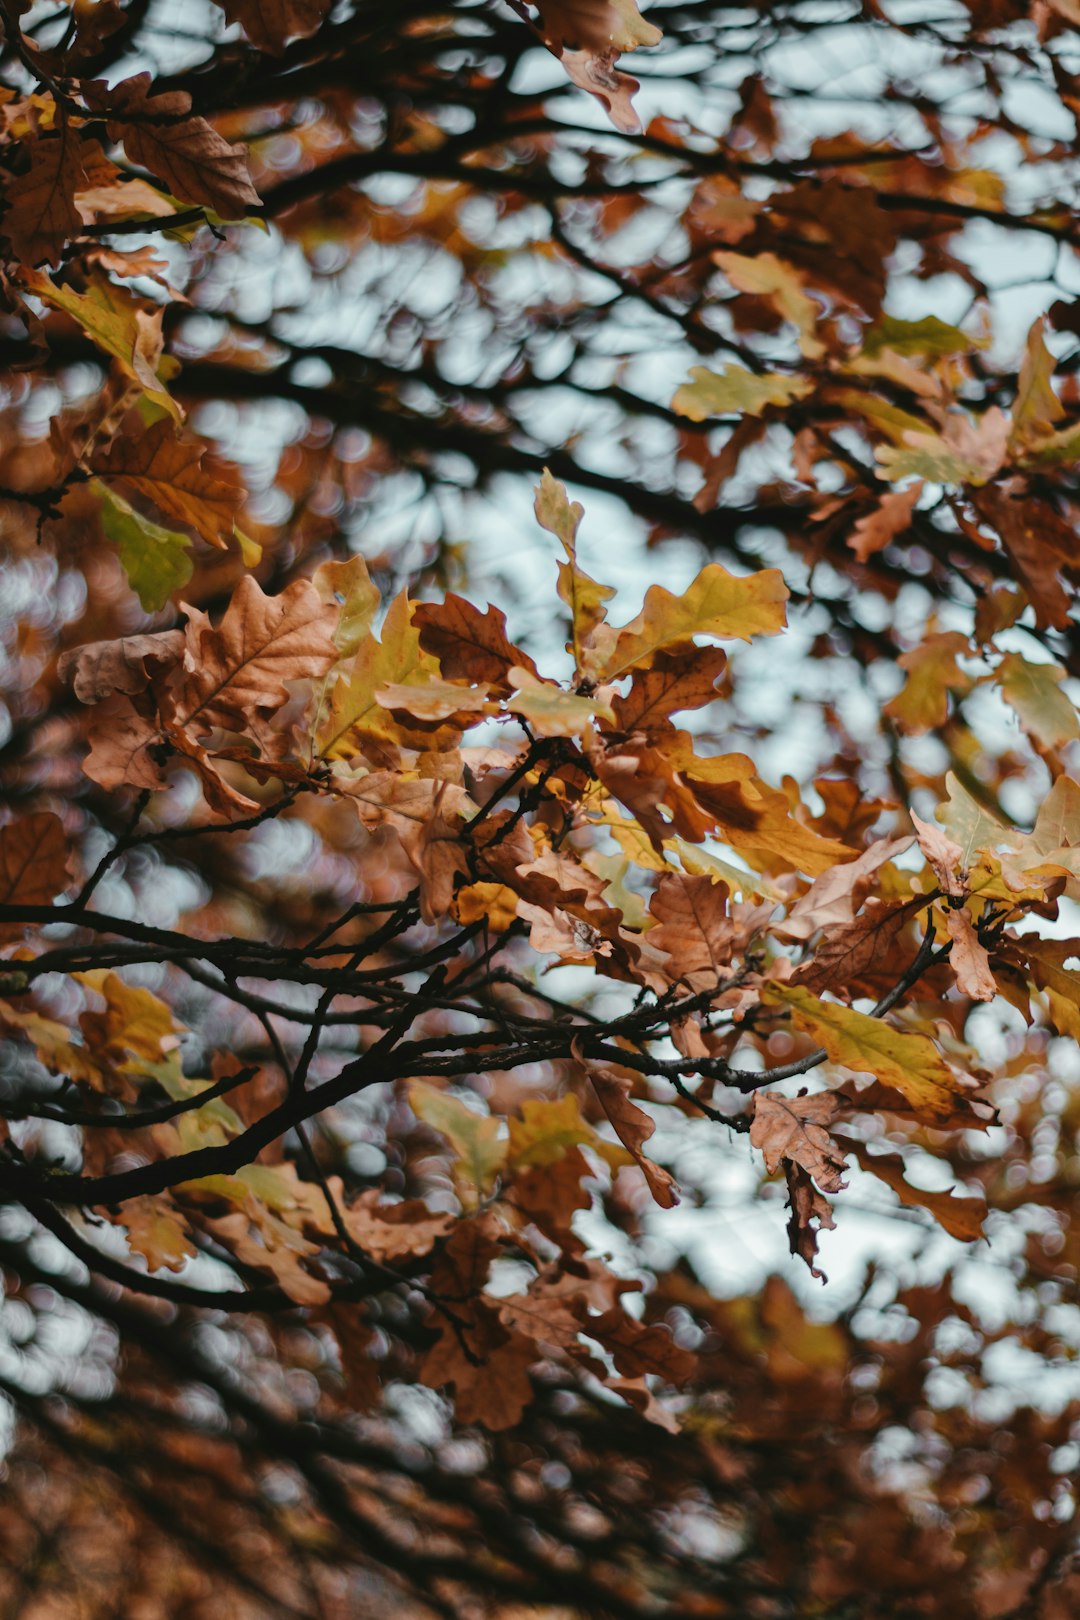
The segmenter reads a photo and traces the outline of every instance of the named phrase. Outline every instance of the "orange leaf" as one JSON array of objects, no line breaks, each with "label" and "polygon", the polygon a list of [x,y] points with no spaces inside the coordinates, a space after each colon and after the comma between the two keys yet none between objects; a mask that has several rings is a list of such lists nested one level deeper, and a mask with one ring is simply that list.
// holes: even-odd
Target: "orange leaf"
[{"label": "orange leaf", "polygon": [[947,916],[947,926],[951,941],[950,962],[956,976],[958,988],[972,999],[983,1001],[993,1000],[997,993],[997,987],[990,967],[988,953],[981,943],[968,913],[963,909],[949,909]]},{"label": "orange leaf", "polygon": [[619,1139],[643,1171],[652,1196],[661,1207],[670,1208],[679,1202],[678,1190],[671,1173],[650,1161],[644,1153],[643,1146],[655,1132],[655,1122],[631,1100],[629,1094],[633,1081],[608,1064],[589,1061],[576,1053],[585,1066],[598,1098]]},{"label": "orange leaf", "polygon": [[[48,905],[69,883],[69,844],[60,818],[51,812],[35,812],[10,822],[0,829],[0,905],[31,906]],[[16,936],[20,932],[18,925],[0,925],[0,938]]]},{"label": "orange leaf", "polygon": [[104,454],[94,459],[91,469],[97,476],[119,484],[127,491],[152,503],[160,514],[191,529],[212,545],[223,546],[234,533],[236,516],[247,495],[236,468],[212,455],[201,441],[178,438],[168,421],[161,420],[139,435],[119,435]]},{"label": "orange leaf", "polygon": [[240,24],[251,43],[261,50],[277,55],[281,54],[289,40],[297,37],[308,38],[316,32],[331,10],[333,0],[218,0],[229,22]]}]

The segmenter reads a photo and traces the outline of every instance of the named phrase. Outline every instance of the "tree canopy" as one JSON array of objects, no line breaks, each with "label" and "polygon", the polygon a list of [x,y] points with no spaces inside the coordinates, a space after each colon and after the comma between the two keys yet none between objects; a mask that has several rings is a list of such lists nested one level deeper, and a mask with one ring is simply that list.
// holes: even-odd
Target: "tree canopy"
[{"label": "tree canopy", "polygon": [[191,0],[0,0],[0,661],[0,1393],[6,1402],[0,1608],[15,1617],[449,1617],[1057,1620],[1077,1610],[1080,1101],[1080,636],[1077,140],[1076,0],[764,0],[757,6],[630,0]]}]

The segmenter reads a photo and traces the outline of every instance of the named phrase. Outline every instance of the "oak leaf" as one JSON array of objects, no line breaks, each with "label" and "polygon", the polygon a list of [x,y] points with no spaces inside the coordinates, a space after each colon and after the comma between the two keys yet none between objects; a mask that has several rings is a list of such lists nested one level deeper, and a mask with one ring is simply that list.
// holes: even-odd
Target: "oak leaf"
[{"label": "oak leaf", "polygon": [[927,1122],[951,1117],[963,1085],[930,1040],[921,1034],[899,1031],[878,1019],[849,1008],[822,1001],[800,986],[772,981],[762,991],[762,1003],[789,1009],[794,1023],[824,1048],[830,1060],[856,1072],[869,1072],[901,1093]]},{"label": "oak leaf", "polygon": [[949,909],[947,917],[947,927],[951,942],[950,960],[960,991],[975,1000],[992,1001],[998,992],[990,967],[988,953],[980,941],[967,911],[963,909]]},{"label": "oak leaf", "polygon": [[827,1129],[847,1100],[832,1091],[794,1097],[763,1091],[756,1094],[750,1131],[750,1143],[762,1151],[769,1174],[775,1174],[784,1160],[793,1161],[809,1174],[823,1191],[836,1192],[843,1190],[846,1167],[843,1156]]},{"label": "oak leaf", "polygon": [[845,1151],[852,1155],[863,1170],[876,1176],[895,1192],[904,1206],[926,1209],[949,1234],[963,1242],[973,1242],[982,1236],[982,1228],[987,1212],[985,1200],[980,1197],[953,1196],[951,1191],[933,1192],[914,1187],[906,1178],[906,1165],[903,1157],[895,1153],[874,1154],[862,1140],[845,1137]]},{"label": "oak leaf", "polygon": [[808,360],[821,359],[826,348],[816,336],[816,326],[820,308],[806,292],[802,277],[793,265],[770,252],[749,256],[727,251],[717,251],[712,257],[737,291],[765,298],[780,315],[797,327],[800,350]]},{"label": "oak leaf", "polygon": [[86,180],[81,153],[83,138],[64,112],[58,110],[55,128],[41,132],[28,143],[30,166],[5,184],[7,204],[0,229],[11,243],[17,257],[30,267],[43,262],[59,266],[66,243],[81,233],[82,221],[75,203],[75,193]]},{"label": "oak leaf", "polygon": [[165,387],[165,377],[174,363],[163,357],[162,308],[154,309],[96,271],[86,277],[86,291],[79,291],[69,285],[59,286],[41,271],[25,269],[20,278],[27,289],[45,303],[73,319],[99,348],[119,361],[125,372],[142,387],[148,399],[179,422],[181,411]]},{"label": "oak leaf", "polygon": [[772,373],[756,374],[738,366],[728,366],[717,372],[701,365],[690,369],[691,382],[680,387],[672,400],[672,410],[698,423],[714,416],[735,414],[761,416],[770,406],[784,406],[811,393],[813,385],[809,378]]},{"label": "oak leaf", "polygon": [[598,1317],[587,1317],[581,1330],[602,1345],[612,1357],[619,1372],[632,1378],[654,1375],[665,1381],[679,1385],[685,1383],[697,1369],[697,1356],[676,1343],[669,1328],[663,1324],[642,1325],[617,1304]]},{"label": "oak leaf", "polygon": [[962,697],[970,692],[974,684],[973,679],[959,668],[956,659],[969,651],[969,639],[958,631],[930,635],[917,647],[902,655],[897,662],[908,676],[900,692],[885,705],[884,711],[906,735],[919,734],[943,727],[948,717],[950,691]]},{"label": "oak leaf", "polygon": [[70,681],[79,700],[86,704],[96,703],[115,693],[132,695],[144,691],[155,677],[176,665],[183,656],[184,636],[182,631],[175,630],[88,643],[61,655],[57,667],[61,679]]},{"label": "oak leaf", "polygon": [[641,613],[618,632],[605,627],[604,649],[593,671],[597,678],[609,682],[634,669],[648,666],[657,653],[697,635],[749,641],[754,635],[775,635],[786,627],[785,603],[790,595],[778,569],[765,569],[747,576],[733,576],[719,564],[708,564],[680,597],[660,585],[649,586]]},{"label": "oak leaf", "polygon": [[421,1256],[430,1252],[434,1244],[454,1229],[455,1221],[449,1214],[433,1211],[420,1199],[409,1199],[396,1203],[382,1202],[378,1189],[369,1189],[361,1194],[344,1212],[344,1220],[349,1233],[362,1250],[380,1263],[391,1263],[413,1256]]},{"label": "oak leaf", "polygon": [[662,1208],[671,1208],[679,1202],[678,1189],[670,1173],[647,1158],[643,1148],[655,1131],[655,1122],[631,1100],[629,1093],[634,1081],[608,1064],[582,1059],[585,1067],[601,1105],[619,1139],[643,1172],[652,1197]]},{"label": "oak leaf", "polygon": [[[670,962],[673,977],[686,978],[695,974],[707,974],[717,982],[737,949],[744,948],[747,942],[747,933],[732,917],[727,886],[722,882],[715,883],[708,877],[669,873],[662,876],[650,900],[649,911],[659,924],[648,932],[648,943],[666,955]],[[774,908],[768,907],[758,921],[760,926]]]},{"label": "oak leaf", "polygon": [[647,669],[633,671],[629,692],[612,699],[616,727],[625,732],[653,733],[671,729],[670,715],[680,711],[700,708],[714,701],[718,694],[716,683],[727,665],[727,654],[719,647],[699,647],[689,642],[657,653]]},{"label": "oak leaf", "polygon": [[853,861],[834,867],[817,878],[805,895],[798,900],[776,931],[784,938],[806,940],[819,929],[851,923],[868,894],[875,875],[883,865],[910,847],[914,840],[910,835],[894,839],[880,839],[871,844],[867,850]]},{"label": "oak leaf", "polygon": [[242,577],[217,628],[201,610],[188,606],[183,681],[175,698],[175,722],[180,728],[195,724],[202,730],[216,725],[244,732],[255,712],[271,713],[287,702],[286,680],[315,679],[327,672],[338,656],[332,637],[338,616],[335,604],[324,602],[308,580],[296,580],[277,596],[267,596],[251,575]]},{"label": "oak leaf", "polygon": [[209,453],[204,442],[178,437],[168,422],[159,421],[138,435],[118,435],[106,451],[93,459],[92,470],[99,478],[118,485],[127,495],[148,501],[161,515],[190,529],[213,546],[224,547],[235,532],[237,515],[247,495],[236,468]]},{"label": "oak leaf", "polygon": [[1017,653],[1007,653],[995,672],[995,681],[1000,687],[1005,700],[1015,712],[1025,730],[1040,750],[1056,750],[1080,736],[1080,724],[1075,707],[1061,687],[1067,671],[1055,663],[1033,663]]},{"label": "oak leaf", "polygon": [[279,56],[291,38],[309,38],[317,31],[332,9],[333,0],[217,0],[230,23],[239,23],[254,47]]},{"label": "oak leaf", "polygon": [[870,556],[879,552],[910,528],[914,510],[923,491],[922,481],[916,481],[903,490],[894,491],[882,497],[871,511],[858,520],[847,540],[847,544],[860,562],[865,562]]},{"label": "oak leaf", "polygon": [[419,603],[412,610],[412,622],[419,634],[421,648],[436,659],[443,675],[451,680],[463,678],[508,693],[512,686],[511,670],[516,666],[527,670],[535,677],[539,674],[531,658],[507,639],[505,614],[490,605],[482,612],[465,598],[449,591],[440,603]]},{"label": "oak leaf", "polygon": [[[17,906],[47,906],[70,882],[70,846],[60,818],[51,812],[32,812],[9,822],[0,829],[0,905]],[[14,937],[21,931],[18,924],[0,924],[0,939]]]},{"label": "oak leaf", "polygon": [[556,683],[537,678],[525,667],[515,666],[509,673],[516,689],[505,701],[508,709],[526,720],[533,731],[542,737],[573,737],[581,735],[584,729],[601,718],[614,723],[614,712],[610,704],[597,697],[589,697],[566,691]]},{"label": "oak leaf", "polygon": [[909,966],[912,952],[902,947],[901,941],[911,921],[926,903],[925,897],[919,896],[910,901],[869,901],[858,919],[825,929],[811,959],[800,964],[791,979],[819,996],[824,990],[847,1001],[863,995],[876,1000],[892,988]]},{"label": "oak leaf", "polygon": [[122,143],[129,158],[149,171],[178,198],[213,209],[223,220],[242,219],[260,206],[260,200],[250,178],[245,148],[228,144],[204,118],[190,113],[191,97],[181,90],[152,95],[152,75],[145,71],[110,88],[104,80],[85,83],[82,88],[87,104],[105,118],[109,139]]}]

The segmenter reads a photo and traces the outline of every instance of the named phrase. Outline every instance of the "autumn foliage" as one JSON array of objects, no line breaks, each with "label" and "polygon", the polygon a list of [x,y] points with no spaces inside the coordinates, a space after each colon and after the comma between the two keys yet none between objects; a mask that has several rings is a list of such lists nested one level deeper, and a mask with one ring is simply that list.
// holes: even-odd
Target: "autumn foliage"
[{"label": "autumn foliage", "polygon": [[0,740],[0,1390],[11,1416],[0,1517],[0,1608],[5,1616],[587,1616],[1059,1618],[1075,1612],[1080,1088],[1080,695],[1076,263],[1075,6],[967,4],[936,20],[907,7],[654,5],[644,18],[632,1],[224,0],[187,11],[106,0],[39,8],[1,0],[0,624],[5,724]]}]

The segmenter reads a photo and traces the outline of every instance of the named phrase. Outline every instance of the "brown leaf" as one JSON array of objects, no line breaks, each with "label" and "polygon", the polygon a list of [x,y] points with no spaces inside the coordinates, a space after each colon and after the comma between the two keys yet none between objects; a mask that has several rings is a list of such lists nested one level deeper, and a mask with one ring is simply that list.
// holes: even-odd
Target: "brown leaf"
[{"label": "brown leaf", "polygon": [[620,1373],[632,1378],[653,1374],[668,1382],[682,1385],[696,1372],[697,1358],[693,1353],[678,1346],[666,1325],[657,1323],[642,1325],[620,1306],[616,1305],[598,1317],[587,1317],[581,1330],[601,1344],[612,1357]]},{"label": "brown leaf", "polygon": [[27,142],[30,158],[29,168],[6,183],[7,206],[0,229],[8,238],[18,259],[31,266],[44,262],[58,266],[66,243],[81,233],[82,221],[74,200],[76,191],[87,181],[81,158],[82,138],[63,112],[58,111],[56,127]]},{"label": "brown leaf", "polygon": [[412,1256],[421,1256],[429,1252],[435,1243],[454,1228],[455,1220],[449,1214],[431,1211],[420,1199],[408,1199],[395,1204],[380,1201],[379,1189],[368,1189],[344,1212],[345,1225],[362,1250],[380,1263],[393,1262]]},{"label": "brown leaf", "polygon": [[836,1228],[831,1207],[805,1170],[797,1163],[787,1159],[785,1166],[790,1212],[787,1228],[790,1253],[804,1260],[814,1277],[827,1283],[827,1275],[816,1267],[818,1234],[822,1230]]},{"label": "brown leaf", "polygon": [[1034,496],[1025,488],[989,485],[973,495],[973,503],[978,511],[996,530],[1034,609],[1038,626],[1065,630],[1069,625],[1070,598],[1060,579],[1062,567],[1075,567],[1075,535],[1049,503]]},{"label": "brown leaf", "polygon": [[422,649],[437,658],[444,676],[452,680],[463,678],[508,694],[515,683],[510,679],[510,670],[517,665],[538,678],[538,672],[531,658],[507,639],[505,614],[490,605],[483,613],[466,599],[449,592],[441,603],[419,603],[412,610],[412,624],[418,630]]},{"label": "brown leaf", "polygon": [[131,161],[144,167],[180,200],[210,207],[225,220],[242,219],[260,206],[260,199],[251,182],[245,148],[229,145],[203,117],[190,115],[191,97],[181,90],[151,96],[152,75],[145,71],[110,88],[103,79],[82,84],[82,92],[91,109],[105,116],[109,138],[122,144]]},{"label": "brown leaf", "polygon": [[846,1101],[836,1093],[824,1092],[792,1098],[765,1091],[756,1094],[750,1133],[751,1144],[763,1151],[767,1171],[774,1175],[783,1161],[793,1161],[804,1169],[824,1191],[837,1192],[843,1189],[846,1170],[843,1156],[825,1127],[833,1122]]},{"label": "brown leaf", "polygon": [[921,898],[908,902],[870,901],[858,920],[826,929],[811,960],[800,965],[791,979],[820,995],[825,991],[847,999],[866,995],[876,999],[893,985],[910,964],[910,953],[901,948],[902,935],[925,902]]},{"label": "brown leaf", "polygon": [[713,883],[708,876],[688,876],[673,873],[662,876],[650,901],[650,913],[660,924],[648,932],[648,942],[670,959],[673,976],[683,978],[696,972],[706,972],[719,979],[742,938],[742,933],[730,915],[728,886],[723,883]]},{"label": "brown leaf", "polygon": [[962,908],[948,910],[947,926],[951,941],[950,962],[956,976],[958,988],[973,999],[983,1001],[993,1000],[997,993],[997,987],[990,967],[988,954],[980,941],[968,912]]},{"label": "brown leaf", "polygon": [[[60,818],[51,812],[32,812],[8,823],[0,829],[0,905],[31,906],[47,905],[66,888],[70,878],[69,864],[70,852],[68,841]],[[10,938],[19,933],[18,924],[0,924],[0,938]]]},{"label": "brown leaf", "polygon": [[88,733],[90,751],[83,763],[83,773],[91,780],[106,788],[128,785],[142,789],[159,790],[165,786],[163,766],[152,752],[160,748],[163,740],[160,728],[145,716],[135,711],[126,700],[115,698],[106,703]]},{"label": "brown leaf", "polygon": [[846,543],[860,562],[864,562],[872,555],[884,549],[890,542],[909,529],[914,510],[923,489],[923,482],[918,480],[906,488],[884,495],[872,510],[857,521]]},{"label": "brown leaf", "polygon": [[324,603],[310,581],[296,580],[277,596],[267,596],[250,575],[240,581],[217,629],[203,611],[189,606],[185,639],[184,678],[174,696],[173,722],[181,728],[195,723],[202,731],[216,725],[243,732],[256,711],[273,712],[288,700],[285,680],[318,679],[338,660],[333,637],[339,613],[335,603]]},{"label": "brown leaf", "polygon": [[655,1164],[644,1155],[643,1147],[655,1132],[655,1122],[631,1101],[629,1094],[633,1081],[610,1065],[581,1058],[580,1053],[575,1053],[585,1066],[598,1098],[619,1139],[641,1168],[654,1200],[663,1208],[671,1208],[679,1202],[678,1188],[669,1172]]},{"label": "brown leaf", "polygon": [[169,422],[162,419],[140,434],[118,434],[106,452],[94,459],[91,470],[99,477],[118,484],[126,492],[151,503],[160,515],[189,528],[212,545],[224,546],[234,533],[236,517],[247,495],[236,468],[212,455],[202,441],[178,437]]},{"label": "brown leaf", "polygon": [[930,1192],[912,1186],[905,1178],[906,1165],[903,1157],[896,1153],[873,1154],[863,1141],[845,1138],[845,1150],[853,1155],[862,1169],[878,1177],[895,1192],[904,1206],[926,1209],[950,1235],[964,1242],[973,1242],[982,1236],[982,1228],[987,1212],[986,1202],[980,1197],[954,1197],[951,1192]]},{"label": "brown leaf", "polygon": [[878,839],[856,860],[833,868],[817,878],[805,895],[792,907],[786,919],[775,931],[784,938],[805,940],[819,929],[850,923],[866,898],[875,875],[882,866],[911,846],[914,839],[910,835],[895,839]]},{"label": "brown leaf", "polygon": [[657,654],[650,668],[634,672],[629,693],[613,700],[617,728],[625,732],[651,732],[670,728],[670,717],[673,712],[704,707],[717,697],[716,683],[727,665],[727,655],[721,648],[701,647],[689,643]]},{"label": "brown leaf", "polygon": [[291,38],[307,38],[316,33],[332,8],[333,0],[217,0],[230,23],[240,23],[249,41],[259,49],[279,56]]},{"label": "brown leaf", "polygon": [[65,653],[58,659],[58,674],[62,680],[70,681],[79,700],[87,704],[96,703],[115,693],[133,695],[144,690],[158,674],[171,668],[182,658],[184,647],[183,631],[174,630],[90,643]]},{"label": "brown leaf", "polygon": [[476,1313],[468,1338],[469,1354],[450,1325],[441,1326],[438,1339],[421,1362],[418,1376],[427,1387],[438,1389],[447,1386],[453,1387],[455,1416],[461,1424],[477,1423],[494,1432],[514,1427],[533,1398],[533,1387],[527,1371],[539,1358],[533,1342],[502,1329],[495,1311],[485,1307],[482,1313]]}]

